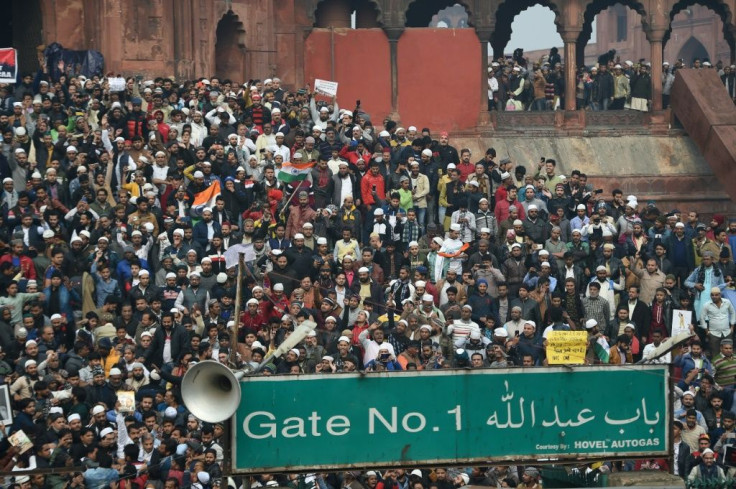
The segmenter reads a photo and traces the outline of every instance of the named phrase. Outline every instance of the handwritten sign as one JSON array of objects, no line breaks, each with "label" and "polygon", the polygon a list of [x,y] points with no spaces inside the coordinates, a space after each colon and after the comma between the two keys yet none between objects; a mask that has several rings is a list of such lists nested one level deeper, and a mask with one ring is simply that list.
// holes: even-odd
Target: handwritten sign
[{"label": "handwritten sign", "polygon": [[550,331],[547,337],[547,357],[549,365],[572,364],[584,364],[587,342],[587,332],[583,331]]},{"label": "handwritten sign", "polygon": [[[669,425],[671,419],[668,366],[631,366],[625,370],[615,366],[566,366],[562,367],[387,372],[364,375],[356,374],[246,377],[239,383],[244,393],[232,423],[232,469],[237,473],[277,472],[287,468],[294,471],[333,470],[350,467],[395,466],[403,467],[418,464],[472,464],[513,460],[517,463],[543,458],[551,460],[604,457],[611,459],[633,456],[641,458],[668,453],[671,449]],[[426,397],[401,395],[407,392],[442,392],[427,403]],[[343,399],[338,403],[310,403],[316,392],[324,399]]]},{"label": "handwritten sign", "polygon": [[671,336],[674,337],[681,333],[685,333],[689,332],[689,328],[691,324],[692,320],[692,311],[675,309],[672,313]]},{"label": "handwritten sign", "polygon": [[125,91],[126,82],[125,78],[119,77],[108,77],[109,89],[112,92],[120,92]]},{"label": "handwritten sign", "polygon": [[335,97],[337,96],[338,84],[337,82],[318,79],[315,79],[314,90],[318,93],[326,96]]}]

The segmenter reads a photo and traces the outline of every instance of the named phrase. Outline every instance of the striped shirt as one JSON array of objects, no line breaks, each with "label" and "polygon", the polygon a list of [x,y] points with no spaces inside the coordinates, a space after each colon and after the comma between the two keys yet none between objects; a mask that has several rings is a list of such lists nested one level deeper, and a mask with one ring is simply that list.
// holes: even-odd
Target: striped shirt
[{"label": "striped shirt", "polygon": [[733,386],[736,382],[736,359],[733,355],[729,357],[724,357],[721,353],[713,360],[712,364],[715,371],[714,374],[714,378],[717,384],[723,387]]}]

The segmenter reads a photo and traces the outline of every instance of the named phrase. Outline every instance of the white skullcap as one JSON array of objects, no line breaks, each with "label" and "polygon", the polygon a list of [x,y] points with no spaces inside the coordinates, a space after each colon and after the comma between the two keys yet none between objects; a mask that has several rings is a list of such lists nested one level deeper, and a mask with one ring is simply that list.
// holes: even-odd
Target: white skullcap
[{"label": "white skullcap", "polygon": [[422,301],[427,301],[432,302],[434,301],[434,297],[430,294],[424,294],[422,297]]},{"label": "white skullcap", "polygon": [[109,427],[105,427],[100,433],[100,437],[101,439],[108,435],[113,433],[113,429]]},{"label": "white skullcap", "polygon": [[358,271],[360,273],[370,273],[370,270],[366,267],[360,267]]}]

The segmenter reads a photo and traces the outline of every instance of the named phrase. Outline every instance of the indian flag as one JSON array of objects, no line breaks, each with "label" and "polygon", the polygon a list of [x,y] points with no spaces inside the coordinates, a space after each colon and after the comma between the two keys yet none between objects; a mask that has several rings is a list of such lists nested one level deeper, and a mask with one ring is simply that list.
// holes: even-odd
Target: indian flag
[{"label": "indian flag", "polygon": [[310,171],[314,166],[314,162],[306,163],[299,163],[299,164],[288,162],[284,162],[277,175],[278,179],[284,182],[289,183],[296,181],[305,181]]},{"label": "indian flag", "polygon": [[214,208],[217,196],[221,195],[221,189],[219,180],[214,180],[209,187],[195,195],[192,207],[192,214],[200,217],[205,207]]},{"label": "indian flag", "polygon": [[599,337],[596,342],[594,346],[595,346],[595,352],[599,359],[603,363],[608,363],[610,355],[610,348],[607,342],[604,337]]}]

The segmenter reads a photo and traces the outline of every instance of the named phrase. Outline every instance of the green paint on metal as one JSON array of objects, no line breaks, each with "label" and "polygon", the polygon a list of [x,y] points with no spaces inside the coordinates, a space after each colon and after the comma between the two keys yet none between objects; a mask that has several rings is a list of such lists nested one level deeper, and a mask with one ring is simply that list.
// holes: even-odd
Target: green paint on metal
[{"label": "green paint on metal", "polygon": [[507,460],[559,460],[567,458],[664,455],[668,453],[669,437],[668,368],[661,366],[635,367],[580,367],[572,368],[465,370],[426,372],[395,372],[360,375],[313,375],[245,378],[241,385],[243,392],[241,405],[235,415],[233,467],[234,472],[258,472],[317,468],[328,469],[355,467]]}]

